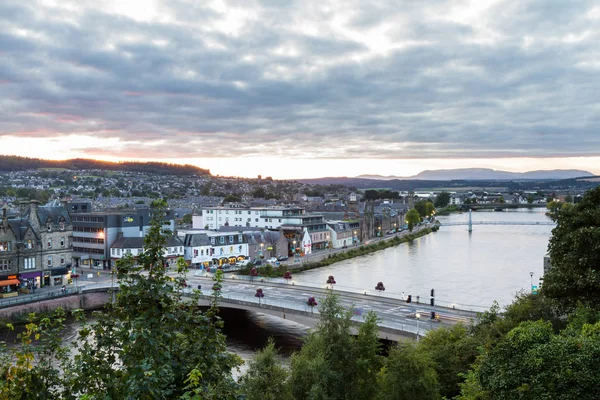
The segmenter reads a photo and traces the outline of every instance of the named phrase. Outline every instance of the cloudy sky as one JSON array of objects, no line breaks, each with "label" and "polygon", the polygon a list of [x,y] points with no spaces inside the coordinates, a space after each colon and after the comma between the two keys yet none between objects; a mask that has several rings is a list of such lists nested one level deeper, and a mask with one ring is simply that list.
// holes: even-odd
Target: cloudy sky
[{"label": "cloudy sky", "polygon": [[242,176],[269,175],[280,177],[353,176],[363,173],[406,176],[434,168],[489,167],[514,171],[561,168],[584,168],[600,175],[600,4],[594,0],[339,0],[241,0],[237,1],[183,0],[1,0],[0,5],[0,153],[57,159],[87,157],[112,160],[145,159],[194,163],[219,174]]}]

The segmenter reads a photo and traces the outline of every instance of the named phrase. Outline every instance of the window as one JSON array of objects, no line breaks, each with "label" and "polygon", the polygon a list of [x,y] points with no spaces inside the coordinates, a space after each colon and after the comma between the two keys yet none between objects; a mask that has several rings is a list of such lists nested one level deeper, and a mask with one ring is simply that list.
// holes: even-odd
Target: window
[{"label": "window", "polygon": [[204,254],[204,250],[202,249],[200,251],[202,257]]},{"label": "window", "polygon": [[225,237],[223,236],[222,235],[219,239],[220,244],[224,244],[225,242]]},{"label": "window", "polygon": [[51,232],[51,226],[49,223],[47,226],[47,231],[50,232]]},{"label": "window", "polygon": [[31,257],[29,258],[25,258],[24,261],[24,269],[35,269],[35,258]]},{"label": "window", "polygon": [[61,247],[65,247],[65,237],[61,237],[60,240],[60,245]]},{"label": "window", "polygon": [[212,245],[215,245],[215,238],[213,237],[212,236],[210,240]]},{"label": "window", "polygon": [[243,235],[239,234],[241,235],[238,235],[238,242],[241,243],[243,242]]},{"label": "window", "polygon": [[278,222],[282,222],[282,219],[278,219]]},{"label": "window", "polygon": [[234,243],[234,236],[229,236],[229,243],[232,244]]},{"label": "window", "polygon": [[34,247],[33,241],[31,240],[26,240],[25,245],[26,248],[29,249],[33,249]]},{"label": "window", "polygon": [[4,242],[0,242],[0,252],[10,252],[12,246],[10,241],[6,241]]},{"label": "window", "polygon": [[257,218],[256,217],[255,222],[258,222],[260,220]]},{"label": "window", "polygon": [[53,261],[52,256],[48,256],[47,261],[47,263],[48,267],[52,267],[52,263]]},{"label": "window", "polygon": [[52,238],[48,238],[47,245],[47,246],[50,250],[52,247]]},{"label": "window", "polygon": [[65,265],[65,261],[66,259],[65,255],[60,255],[60,265],[63,266]]},{"label": "window", "polygon": [[63,221],[59,222],[59,229],[62,231],[66,230],[65,229],[65,223],[66,222]]},{"label": "window", "polygon": [[12,268],[12,260],[0,260],[0,271],[10,271]]}]

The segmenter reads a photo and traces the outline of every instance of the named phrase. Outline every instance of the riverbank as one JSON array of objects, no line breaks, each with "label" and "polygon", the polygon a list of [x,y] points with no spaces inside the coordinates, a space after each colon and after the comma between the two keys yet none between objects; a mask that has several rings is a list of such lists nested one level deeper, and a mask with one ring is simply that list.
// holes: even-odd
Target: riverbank
[{"label": "riverbank", "polygon": [[[296,264],[287,264],[276,267],[269,265],[259,268],[259,275],[265,277],[283,277],[286,271],[291,271],[298,272],[316,269],[328,266],[334,263],[362,256],[412,241],[433,232],[437,231],[439,227],[435,225],[430,227],[426,227],[412,233],[405,234],[401,236],[395,235],[391,237],[382,239],[374,243],[359,246],[345,251],[327,255],[322,259],[318,261],[308,262],[303,262]],[[248,267],[239,271],[239,275],[249,275],[252,268]]]}]

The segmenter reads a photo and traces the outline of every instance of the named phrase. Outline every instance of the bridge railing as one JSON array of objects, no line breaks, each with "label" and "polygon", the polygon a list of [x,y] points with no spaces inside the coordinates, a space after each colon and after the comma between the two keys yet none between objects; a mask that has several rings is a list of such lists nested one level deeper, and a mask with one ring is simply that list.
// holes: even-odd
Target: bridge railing
[{"label": "bridge railing", "polygon": [[33,293],[27,294],[23,294],[19,296],[10,298],[0,299],[0,308],[10,307],[21,304],[24,304],[41,301],[68,296],[74,294],[78,292],[78,288],[68,288],[64,291],[60,290],[43,292],[37,294]]}]

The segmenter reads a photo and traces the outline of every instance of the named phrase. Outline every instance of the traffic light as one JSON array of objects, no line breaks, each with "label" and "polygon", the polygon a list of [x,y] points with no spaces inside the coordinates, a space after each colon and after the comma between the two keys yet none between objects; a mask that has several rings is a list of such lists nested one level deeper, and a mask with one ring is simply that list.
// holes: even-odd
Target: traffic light
[{"label": "traffic light", "polygon": [[436,314],[433,310],[431,313],[431,319],[434,320],[436,319]]},{"label": "traffic light", "polygon": [[434,298],[431,298],[430,300],[430,304],[433,308],[434,304]]},{"label": "traffic light", "polygon": [[432,287],[431,292],[431,297],[435,297],[434,293],[434,289]]},{"label": "traffic light", "polygon": [[410,295],[408,295],[406,302],[409,303],[413,302],[412,301],[412,296]]}]

